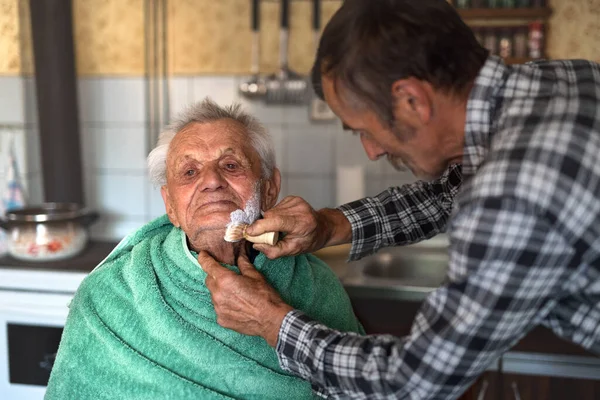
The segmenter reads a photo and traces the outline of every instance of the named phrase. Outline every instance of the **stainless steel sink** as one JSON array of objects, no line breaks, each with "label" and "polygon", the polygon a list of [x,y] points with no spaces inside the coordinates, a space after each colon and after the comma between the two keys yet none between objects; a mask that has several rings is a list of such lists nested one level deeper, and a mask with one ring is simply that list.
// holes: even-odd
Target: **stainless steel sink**
[{"label": "stainless steel sink", "polygon": [[423,298],[430,292],[442,284],[446,276],[449,259],[446,248],[420,248],[413,246],[385,248],[377,253],[361,260],[349,263],[345,275],[340,277],[346,288],[355,293],[366,293],[370,295],[399,297],[419,300]]}]

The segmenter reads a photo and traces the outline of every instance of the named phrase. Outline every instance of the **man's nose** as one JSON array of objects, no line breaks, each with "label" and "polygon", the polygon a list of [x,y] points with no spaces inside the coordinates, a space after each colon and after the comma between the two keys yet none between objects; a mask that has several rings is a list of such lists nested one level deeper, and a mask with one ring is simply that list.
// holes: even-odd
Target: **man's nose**
[{"label": "man's nose", "polygon": [[202,168],[201,173],[200,183],[201,190],[205,190],[210,191],[219,189],[227,187],[227,182],[222,173],[223,172],[219,166],[220,165],[214,164],[216,165],[206,165]]},{"label": "man's nose", "polygon": [[361,135],[360,137],[362,145],[366,153],[370,160],[374,161],[378,159],[382,156],[386,154],[386,151],[381,147],[373,140],[369,138],[365,135]]}]

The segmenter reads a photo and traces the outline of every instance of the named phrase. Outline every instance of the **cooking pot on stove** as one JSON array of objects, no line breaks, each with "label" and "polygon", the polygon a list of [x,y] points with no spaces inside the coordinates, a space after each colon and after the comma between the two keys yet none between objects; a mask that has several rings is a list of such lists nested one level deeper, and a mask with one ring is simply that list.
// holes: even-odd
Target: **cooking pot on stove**
[{"label": "cooking pot on stove", "polygon": [[15,258],[22,260],[38,262],[59,260],[73,257],[82,252],[88,241],[88,226],[98,218],[98,213],[89,210],[76,203],[45,203],[40,205],[8,210],[4,218],[0,220],[0,227],[7,232],[8,240],[8,253]]}]

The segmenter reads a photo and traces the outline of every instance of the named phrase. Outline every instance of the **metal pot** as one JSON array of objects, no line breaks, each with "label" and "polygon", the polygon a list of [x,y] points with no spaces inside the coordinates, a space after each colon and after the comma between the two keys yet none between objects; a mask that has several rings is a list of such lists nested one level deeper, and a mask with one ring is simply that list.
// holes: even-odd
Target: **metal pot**
[{"label": "metal pot", "polygon": [[45,203],[40,205],[11,210],[7,211],[4,219],[0,219],[0,228],[7,230],[8,242],[8,251],[11,256],[21,260],[38,262],[59,260],[73,257],[79,254],[85,247],[88,241],[88,232],[87,227],[98,218],[98,213],[90,211],[76,203]]}]

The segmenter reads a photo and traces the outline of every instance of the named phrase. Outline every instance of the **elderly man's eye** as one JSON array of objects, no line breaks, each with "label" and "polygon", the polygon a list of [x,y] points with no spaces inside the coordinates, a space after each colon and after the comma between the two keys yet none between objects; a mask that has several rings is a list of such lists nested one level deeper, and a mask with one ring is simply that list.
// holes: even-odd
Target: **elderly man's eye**
[{"label": "elderly man's eye", "polygon": [[185,175],[188,176],[193,176],[195,174],[195,170],[193,169],[188,169],[187,171],[186,169]]},{"label": "elderly man's eye", "polygon": [[229,171],[233,171],[236,170],[238,166],[236,165],[238,164],[232,163],[226,163],[225,165],[226,169],[231,170]]}]

